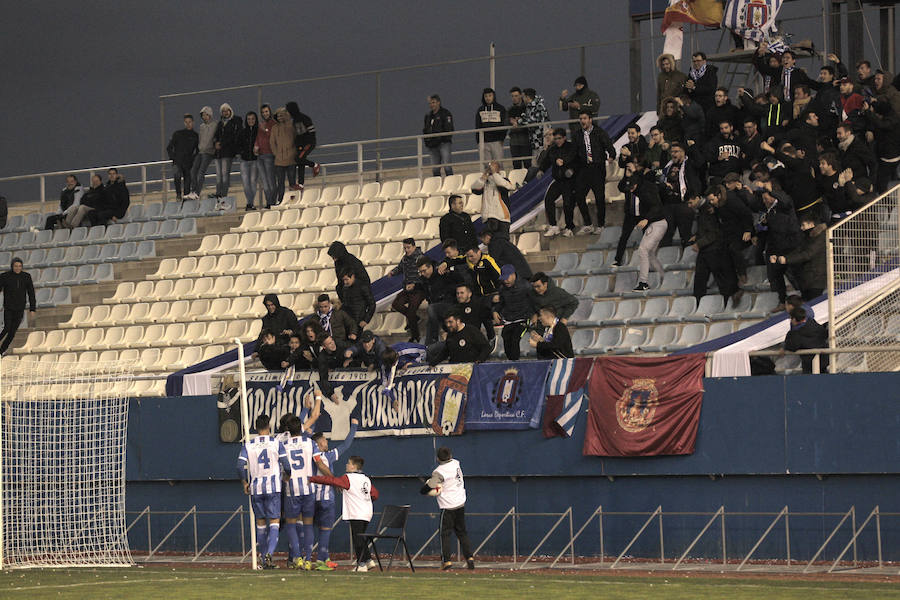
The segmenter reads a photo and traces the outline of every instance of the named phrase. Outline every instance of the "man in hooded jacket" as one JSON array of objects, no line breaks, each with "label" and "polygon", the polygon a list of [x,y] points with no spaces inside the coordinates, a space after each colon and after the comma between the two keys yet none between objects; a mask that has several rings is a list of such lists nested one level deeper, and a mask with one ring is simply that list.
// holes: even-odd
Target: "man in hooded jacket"
[{"label": "man in hooded jacket", "polygon": [[[507,124],[507,112],[504,106],[496,102],[496,94],[494,89],[487,87],[482,91],[482,102],[476,114],[476,129],[495,128]],[[507,134],[507,129],[492,129],[484,132],[476,132],[476,143],[480,142],[483,135],[484,146],[483,159],[487,161],[501,161],[503,157],[503,143]]]},{"label": "man in hooded jacket", "polygon": [[[283,344],[287,344],[291,336],[300,334],[297,315],[289,308],[281,305],[277,295],[272,293],[264,295],[263,302],[266,308],[266,314],[262,316],[262,325],[261,332],[267,330],[273,332],[276,337],[276,341]],[[261,342],[262,338],[262,332],[257,341],[257,343]]]},{"label": "man in hooded jacket", "polygon": [[31,275],[23,270],[23,261],[16,256],[12,261],[10,270],[0,274],[0,289],[3,293],[4,315],[4,326],[0,335],[0,355],[4,355],[12,342],[17,330],[23,319],[27,300],[29,308],[30,316],[34,316],[36,309],[36,297]]},{"label": "man in hooded jacket", "polygon": [[362,262],[348,251],[343,243],[339,241],[334,241],[328,249],[328,255],[333,259],[337,281],[336,292],[343,303],[343,287],[342,276],[346,269],[350,268],[355,276],[355,283],[371,289],[371,280]]}]

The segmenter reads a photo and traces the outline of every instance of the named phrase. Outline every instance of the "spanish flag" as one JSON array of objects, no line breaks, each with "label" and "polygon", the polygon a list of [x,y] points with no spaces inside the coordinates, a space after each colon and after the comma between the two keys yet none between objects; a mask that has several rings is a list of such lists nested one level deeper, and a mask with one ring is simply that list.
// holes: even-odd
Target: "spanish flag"
[{"label": "spanish flag", "polygon": [[718,28],[723,19],[724,9],[722,2],[718,0],[670,0],[670,5],[665,12],[662,27],[662,32],[675,23],[691,23]]}]

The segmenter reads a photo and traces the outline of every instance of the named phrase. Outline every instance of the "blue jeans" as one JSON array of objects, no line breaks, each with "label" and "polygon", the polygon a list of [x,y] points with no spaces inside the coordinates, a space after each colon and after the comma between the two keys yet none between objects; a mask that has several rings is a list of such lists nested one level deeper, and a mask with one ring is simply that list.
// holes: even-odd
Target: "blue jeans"
[{"label": "blue jeans", "polygon": [[296,165],[284,166],[279,166],[277,165],[274,167],[275,171],[275,180],[276,186],[274,202],[268,205],[267,207],[280,203],[283,199],[285,191],[285,177],[286,175],[291,186],[296,185]]},{"label": "blue jeans", "polygon": [[[451,158],[452,142],[446,142],[434,147],[429,147],[428,150],[430,152],[432,165],[445,164],[444,170],[445,176],[453,175],[453,169],[449,165],[451,162]],[[439,166],[434,166],[432,170],[433,176],[440,176],[441,170]]]},{"label": "blue jeans", "polygon": [[215,158],[217,171],[216,176],[216,195],[222,197],[227,196],[230,185],[230,172],[233,161],[233,157],[228,157],[224,158]]},{"label": "blue jeans", "polygon": [[275,203],[276,185],[274,158],[274,154],[264,154],[258,156],[257,163],[258,177],[261,181],[265,199],[266,206],[270,206]]},{"label": "blue jeans", "polygon": [[195,156],[191,171],[191,177],[193,184],[192,188],[193,192],[199,194],[203,188],[203,184],[208,167],[213,158],[213,155],[202,153]]},{"label": "blue jeans", "polygon": [[253,206],[255,200],[258,177],[259,173],[257,165],[258,161],[254,160],[249,161],[241,160],[241,177],[247,206]]}]

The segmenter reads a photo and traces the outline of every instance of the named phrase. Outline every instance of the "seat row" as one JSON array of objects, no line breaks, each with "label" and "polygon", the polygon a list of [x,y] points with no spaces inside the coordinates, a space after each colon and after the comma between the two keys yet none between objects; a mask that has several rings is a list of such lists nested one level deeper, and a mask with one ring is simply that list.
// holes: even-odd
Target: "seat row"
[{"label": "seat row", "polygon": [[43,230],[4,234],[0,243],[0,250],[26,250],[43,248],[47,249],[71,246],[86,246],[116,242],[150,240],[176,238],[197,233],[197,223],[195,218],[161,220],[139,223],[117,223],[106,226],[80,227],[72,229]]},{"label": "seat row", "polygon": [[23,261],[26,269],[50,267],[72,266],[138,260],[154,257],[156,253],[155,240],[145,240],[140,242],[130,241],[119,244],[115,243],[80,246],[59,247],[47,249],[36,249],[16,254],[9,252],[9,256],[19,256]]},{"label": "seat row", "polygon": [[29,269],[35,288],[50,287],[65,285],[69,286],[95,284],[104,281],[110,281],[114,279],[113,265],[108,262],[95,265],[91,264],[86,265]]},{"label": "seat row", "polygon": [[41,354],[49,352],[67,352],[91,350],[156,348],[172,346],[193,346],[214,343],[224,343],[237,337],[245,342],[255,340],[261,329],[261,319],[199,321],[188,323],[179,323],[102,327],[51,330],[47,332],[40,330],[30,332],[23,346],[15,350],[15,354]]},{"label": "seat row", "polygon": [[36,302],[39,308],[53,307],[72,303],[71,290],[69,286],[60,286],[55,288],[49,287],[39,288],[35,290]]},{"label": "seat row", "polygon": [[316,248],[327,248],[332,242],[340,240],[349,243],[356,240],[364,240],[372,242],[382,242],[399,241],[410,237],[420,240],[431,240],[439,237],[439,218],[435,217],[427,220],[417,219],[391,221],[383,224],[379,222],[360,224],[317,226],[257,232],[214,234],[204,236],[198,249],[190,251],[189,256],[198,256],[291,249]]},{"label": "seat row", "polygon": [[[290,229],[298,227],[373,223],[418,218],[440,217],[448,212],[448,204],[445,197],[433,196],[427,199],[413,198],[404,201],[396,200],[389,200],[382,203],[372,202],[340,205],[314,206],[303,208],[291,208],[281,211],[248,212],[244,216],[240,225],[230,230],[236,233]],[[470,195],[464,209],[476,218],[481,212],[481,196]]]}]

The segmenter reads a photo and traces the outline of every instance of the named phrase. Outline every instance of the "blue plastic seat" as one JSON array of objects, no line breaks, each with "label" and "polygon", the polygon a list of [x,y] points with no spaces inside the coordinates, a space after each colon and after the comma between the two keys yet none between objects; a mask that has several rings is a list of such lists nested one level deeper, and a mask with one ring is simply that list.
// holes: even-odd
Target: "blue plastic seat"
[{"label": "blue plastic seat", "polygon": [[606,275],[594,275],[589,277],[588,276],[580,295],[585,297],[594,298],[605,296],[610,292],[610,276]]},{"label": "blue plastic seat", "polygon": [[581,291],[584,283],[583,278],[579,277],[566,277],[561,281],[560,287],[571,294],[578,295]]},{"label": "blue plastic seat", "polygon": [[577,253],[563,253],[558,256],[554,267],[550,272],[546,273],[551,276],[563,276],[568,275],[570,271],[574,270],[578,263],[579,258]]}]

